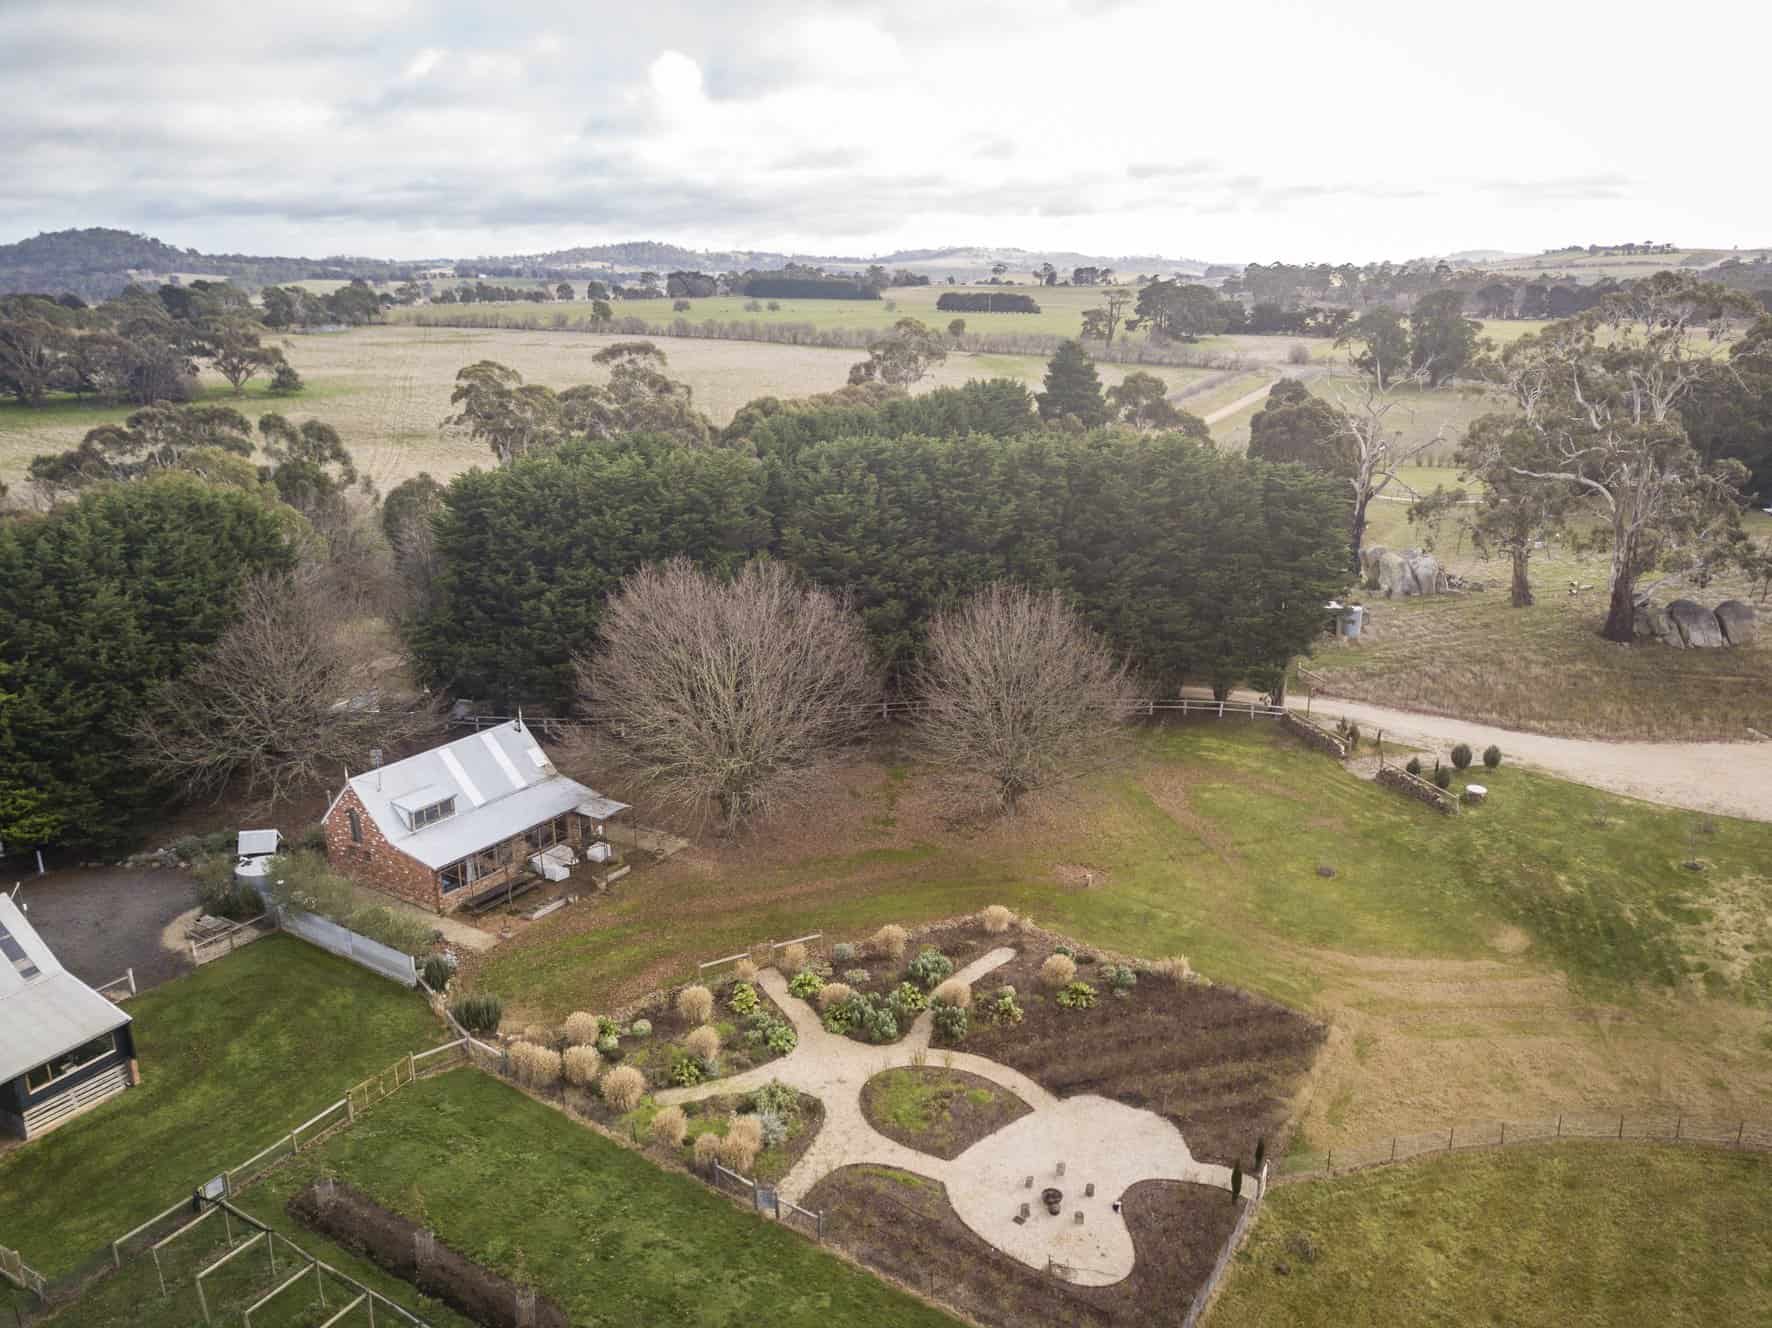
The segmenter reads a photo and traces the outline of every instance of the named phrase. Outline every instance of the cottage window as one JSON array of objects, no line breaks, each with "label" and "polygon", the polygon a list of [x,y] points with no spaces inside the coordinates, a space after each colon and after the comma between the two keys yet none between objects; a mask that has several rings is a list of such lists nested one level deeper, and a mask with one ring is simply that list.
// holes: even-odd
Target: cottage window
[{"label": "cottage window", "polygon": [[26,1083],[28,1092],[37,1092],[59,1079],[115,1051],[116,1047],[115,1035],[112,1031],[45,1064],[27,1072]]},{"label": "cottage window", "polygon": [[451,864],[442,869],[437,875],[442,893],[448,893],[461,889],[469,883],[470,879],[469,863],[464,861]]},{"label": "cottage window", "polygon": [[347,809],[347,814],[351,839],[353,845],[360,845],[364,842],[360,815],[356,809]]},{"label": "cottage window", "polygon": [[417,809],[412,812],[412,829],[417,830],[453,815],[454,810],[454,796],[439,801]]}]

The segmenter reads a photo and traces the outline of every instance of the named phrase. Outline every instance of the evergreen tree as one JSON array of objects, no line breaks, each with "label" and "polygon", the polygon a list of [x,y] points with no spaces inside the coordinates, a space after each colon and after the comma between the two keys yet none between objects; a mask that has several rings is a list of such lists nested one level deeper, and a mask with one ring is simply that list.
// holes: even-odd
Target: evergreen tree
[{"label": "evergreen tree", "polygon": [[1048,364],[1044,382],[1046,390],[1037,396],[1040,418],[1050,421],[1070,417],[1089,427],[1107,423],[1109,414],[1096,368],[1079,340],[1063,341]]}]

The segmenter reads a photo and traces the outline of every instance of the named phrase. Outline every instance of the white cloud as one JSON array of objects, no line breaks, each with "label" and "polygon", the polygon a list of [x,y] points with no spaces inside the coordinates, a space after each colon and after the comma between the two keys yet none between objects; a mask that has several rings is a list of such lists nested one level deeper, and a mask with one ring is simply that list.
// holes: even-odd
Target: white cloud
[{"label": "white cloud", "polygon": [[403,77],[409,81],[416,81],[429,76],[446,57],[446,52],[438,48],[428,47],[417,52],[406,65]]}]

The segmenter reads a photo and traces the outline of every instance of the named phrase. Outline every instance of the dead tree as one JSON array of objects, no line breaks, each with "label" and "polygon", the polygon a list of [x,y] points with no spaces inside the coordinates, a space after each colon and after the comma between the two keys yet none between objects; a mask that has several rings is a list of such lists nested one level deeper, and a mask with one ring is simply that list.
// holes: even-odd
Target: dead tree
[{"label": "dead tree", "polygon": [[915,678],[922,706],[913,727],[918,751],[948,785],[963,796],[982,798],[1013,814],[1025,794],[1099,764],[1108,757],[1123,728],[1132,691],[1128,672],[1059,592],[1040,592],[998,583],[932,620],[926,653]]},{"label": "dead tree", "polygon": [[783,564],[754,561],[728,581],[679,559],[632,574],[603,610],[596,655],[577,659],[581,700],[596,722],[601,751],[656,803],[704,823],[715,819],[729,833],[815,785],[819,774],[866,728],[880,693],[859,615],[840,596],[804,584]]}]

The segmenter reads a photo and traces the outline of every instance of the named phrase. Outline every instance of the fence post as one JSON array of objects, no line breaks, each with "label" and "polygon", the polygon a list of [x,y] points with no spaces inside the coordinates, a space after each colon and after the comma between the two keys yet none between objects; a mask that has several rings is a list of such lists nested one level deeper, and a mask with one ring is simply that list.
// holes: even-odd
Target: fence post
[{"label": "fence post", "polygon": [[1557,1119],[1556,1136],[1559,1140],[1561,1137],[1561,1131],[1563,1118],[1561,1113],[1559,1113]]},{"label": "fence post", "polygon": [[1738,1131],[1737,1148],[1740,1149],[1743,1144],[1745,1122],[1743,1119],[1738,1126]]},{"label": "fence post", "polygon": [[128,978],[130,991],[132,996],[137,995],[137,988],[132,966],[125,971]]},{"label": "fence post", "polygon": [[1393,1144],[1391,1152],[1390,1160],[1393,1164],[1396,1160],[1397,1154],[1397,1137],[1393,1135]]},{"label": "fence post", "polygon": [[1624,1133],[1624,1117],[1621,1113],[1618,1131],[1618,1139],[1622,1140]]},{"label": "fence post", "polygon": [[1505,1121],[1501,1122],[1500,1135],[1500,1146],[1505,1147],[1506,1142],[1505,1131]]},{"label": "fence post", "polygon": [[1454,1146],[1453,1142],[1455,1133],[1455,1127],[1449,1127],[1448,1138],[1448,1143],[1447,1147],[1448,1151],[1452,1151]]},{"label": "fence post", "polygon": [[1681,1136],[1683,1124],[1683,1112],[1676,1118],[1676,1125],[1675,1142],[1681,1141]]}]

